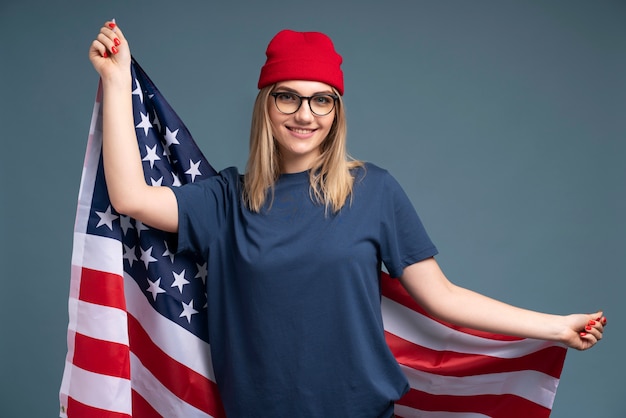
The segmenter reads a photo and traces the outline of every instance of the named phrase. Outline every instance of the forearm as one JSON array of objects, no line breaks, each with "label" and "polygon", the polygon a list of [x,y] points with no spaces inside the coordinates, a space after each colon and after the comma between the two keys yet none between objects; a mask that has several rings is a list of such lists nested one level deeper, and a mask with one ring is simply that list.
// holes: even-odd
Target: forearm
[{"label": "forearm", "polygon": [[566,338],[569,328],[563,316],[542,313],[513,306],[461,287],[451,284],[449,292],[442,302],[431,304],[431,314],[449,322],[470,328],[496,333],[522,337],[556,341],[562,341]]},{"label": "forearm", "polygon": [[461,326],[496,333],[555,341],[562,341],[569,337],[570,327],[566,317],[542,313],[516,307],[455,285],[447,279],[434,259],[429,259],[406,268],[401,280],[404,286],[414,299],[436,318]]},{"label": "forearm", "polygon": [[133,116],[130,71],[128,75],[116,80],[103,80],[103,157],[106,181],[110,199],[113,205],[118,212],[132,215],[134,200],[140,198],[143,188],[147,187],[144,176],[140,153],[138,148]]}]

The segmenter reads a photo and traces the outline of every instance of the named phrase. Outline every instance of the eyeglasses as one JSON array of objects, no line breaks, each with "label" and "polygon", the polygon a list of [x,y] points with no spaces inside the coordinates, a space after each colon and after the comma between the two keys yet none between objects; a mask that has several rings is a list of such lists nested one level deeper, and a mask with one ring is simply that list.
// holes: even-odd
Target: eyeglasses
[{"label": "eyeglasses", "polygon": [[300,109],[303,100],[307,100],[311,111],[314,115],[321,116],[327,115],[334,109],[336,100],[338,99],[338,96],[331,94],[316,94],[312,96],[301,96],[295,93],[289,92],[274,92],[269,94],[274,97],[276,106],[279,111],[284,114],[292,114],[296,112]]}]

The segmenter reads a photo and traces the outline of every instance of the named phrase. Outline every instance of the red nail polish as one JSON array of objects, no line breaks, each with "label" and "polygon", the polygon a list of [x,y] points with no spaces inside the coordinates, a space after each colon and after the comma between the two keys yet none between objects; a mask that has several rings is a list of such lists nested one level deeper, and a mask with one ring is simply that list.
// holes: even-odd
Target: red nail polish
[{"label": "red nail polish", "polygon": [[107,51],[103,51],[105,52],[101,55],[105,58],[109,57],[108,56],[108,52]]},{"label": "red nail polish", "polygon": [[109,28],[113,29],[114,28],[116,27],[116,24],[112,22],[108,24]]},{"label": "red nail polish", "polygon": [[119,52],[118,50],[114,45],[111,49],[111,51],[113,54],[117,54]]},{"label": "red nail polish", "polygon": [[117,38],[114,39],[114,43],[117,47],[118,46],[121,44],[121,41]]},{"label": "red nail polish", "polygon": [[605,325],[607,324],[607,320],[605,316],[603,319],[602,317],[602,324]]},{"label": "red nail polish", "polygon": [[595,321],[599,321],[602,319],[599,317],[595,319],[597,320]]},{"label": "red nail polish", "polygon": [[591,331],[592,327],[590,326],[586,326],[585,328],[587,331]]},{"label": "red nail polish", "polygon": [[580,332],[580,336],[583,337],[587,335],[587,333],[585,332]]},{"label": "red nail polish", "polygon": [[592,326],[596,324],[596,321],[592,320],[590,320],[588,324],[588,325]]}]

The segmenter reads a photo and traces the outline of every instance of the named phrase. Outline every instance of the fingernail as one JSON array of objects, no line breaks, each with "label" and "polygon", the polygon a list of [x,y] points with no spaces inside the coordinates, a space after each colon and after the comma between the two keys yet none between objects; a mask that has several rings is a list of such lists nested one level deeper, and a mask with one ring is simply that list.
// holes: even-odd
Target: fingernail
[{"label": "fingernail", "polygon": [[607,324],[607,320],[605,316],[603,319],[602,317],[602,324],[605,325]]},{"label": "fingernail", "polygon": [[597,320],[595,321],[599,321],[602,319],[599,317],[595,319]]},{"label": "fingernail", "polygon": [[590,320],[588,324],[589,325],[593,326],[594,325],[596,324],[596,321],[592,320]]},{"label": "fingernail", "polygon": [[586,326],[585,328],[587,331],[591,331],[592,327],[590,326]]},{"label": "fingernail", "polygon": [[105,52],[101,55],[105,58],[109,57],[108,56],[108,52],[107,51],[103,51]]},{"label": "fingernail", "polygon": [[121,44],[121,41],[117,38],[114,39],[114,43],[117,47],[118,46]]},{"label": "fingernail", "polygon": [[108,24],[109,28],[113,29],[114,28],[116,27],[116,24],[112,22]]},{"label": "fingernail", "polygon": [[585,332],[580,332],[580,336],[583,337],[587,335],[587,333]]},{"label": "fingernail", "polygon": [[111,51],[113,54],[117,54],[119,52],[118,50],[114,45],[111,49]]}]

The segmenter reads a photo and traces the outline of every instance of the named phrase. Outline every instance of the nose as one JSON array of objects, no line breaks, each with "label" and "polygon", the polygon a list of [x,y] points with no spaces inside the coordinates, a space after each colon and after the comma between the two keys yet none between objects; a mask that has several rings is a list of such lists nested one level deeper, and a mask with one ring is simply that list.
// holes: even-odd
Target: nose
[{"label": "nose", "polygon": [[314,115],[311,110],[310,103],[308,98],[303,98],[300,107],[294,115],[295,119],[300,123],[308,123],[314,120]]}]

